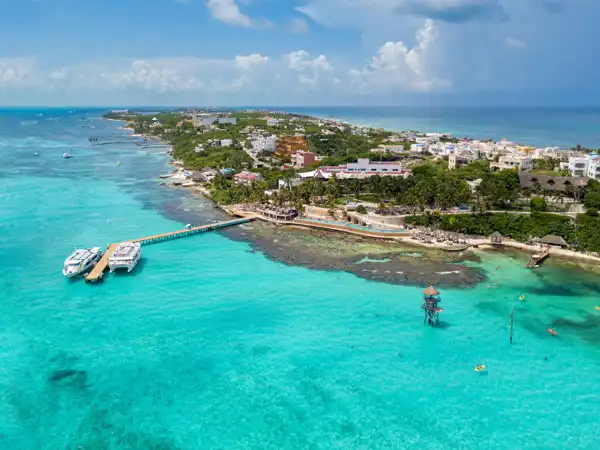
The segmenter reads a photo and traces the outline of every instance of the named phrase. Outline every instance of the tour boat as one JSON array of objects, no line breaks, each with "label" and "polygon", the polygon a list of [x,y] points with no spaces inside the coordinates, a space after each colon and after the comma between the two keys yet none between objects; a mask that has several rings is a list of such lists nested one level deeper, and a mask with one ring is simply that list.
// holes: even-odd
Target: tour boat
[{"label": "tour boat", "polygon": [[119,244],[113,253],[109,258],[109,263],[110,273],[119,268],[123,268],[130,272],[135,268],[141,256],[141,247],[140,243],[134,242],[126,242]]},{"label": "tour boat", "polygon": [[65,260],[63,270],[63,275],[69,278],[83,273],[94,266],[100,259],[102,255],[101,249],[98,247],[87,249],[77,249]]},{"label": "tour boat", "polygon": [[70,153],[66,152],[64,153],[63,154],[63,158],[67,159],[72,157],[72,155]]}]

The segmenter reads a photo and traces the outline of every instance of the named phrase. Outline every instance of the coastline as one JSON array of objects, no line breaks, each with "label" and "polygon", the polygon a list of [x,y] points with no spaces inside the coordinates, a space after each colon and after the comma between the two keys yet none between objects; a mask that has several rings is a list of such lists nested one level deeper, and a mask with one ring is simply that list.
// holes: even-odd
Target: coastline
[{"label": "coastline", "polygon": [[[367,231],[339,225],[327,224],[319,224],[314,222],[300,221],[285,223],[253,213],[252,216],[260,220],[280,226],[298,227],[350,234],[367,238],[400,242],[412,246],[449,252],[459,252],[474,248],[482,250],[489,250],[494,248],[491,244],[490,238],[483,236],[479,239],[467,239],[464,245],[457,246],[440,243],[429,243],[416,239],[409,233],[405,236],[391,235],[376,229]],[[233,217],[248,217],[246,213],[236,209],[234,205],[221,205],[214,201],[209,190],[200,184],[196,184],[192,186],[180,186],[190,190],[213,202],[213,205]],[[600,258],[570,250],[558,249],[552,249],[551,255],[569,261],[600,264]],[[523,243],[509,239],[505,239],[500,246],[519,250],[532,254],[537,253],[541,250],[539,246]],[[131,133],[130,137],[140,137],[153,140],[172,147],[172,143],[164,141],[156,136]],[[130,120],[123,120],[106,118],[106,120],[118,121],[130,124],[135,122]],[[130,127],[123,127],[123,129],[133,131]],[[312,116],[307,116],[318,120],[322,119]]]}]

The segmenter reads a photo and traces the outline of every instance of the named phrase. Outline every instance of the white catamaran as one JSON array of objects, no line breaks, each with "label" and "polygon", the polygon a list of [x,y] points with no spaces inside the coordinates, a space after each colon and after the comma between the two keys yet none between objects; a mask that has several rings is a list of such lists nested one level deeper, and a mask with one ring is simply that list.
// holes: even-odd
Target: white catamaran
[{"label": "white catamaran", "polygon": [[126,242],[119,244],[113,253],[109,258],[109,264],[110,272],[120,268],[125,268],[129,272],[134,269],[141,256],[141,247],[140,243],[134,242]]},{"label": "white catamaran", "polygon": [[87,249],[77,249],[65,260],[63,270],[63,275],[70,278],[83,273],[94,266],[100,259],[102,255],[101,249],[98,247]]}]

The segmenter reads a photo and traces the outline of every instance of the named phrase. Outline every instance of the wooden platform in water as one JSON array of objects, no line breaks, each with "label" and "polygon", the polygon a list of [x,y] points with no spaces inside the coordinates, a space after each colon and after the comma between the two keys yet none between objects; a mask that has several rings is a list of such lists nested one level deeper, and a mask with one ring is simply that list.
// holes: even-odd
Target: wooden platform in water
[{"label": "wooden platform in water", "polygon": [[526,264],[526,268],[534,268],[537,266],[542,262],[548,257],[550,256],[550,252],[551,251],[547,250],[545,251],[539,255],[532,255],[527,265]]},{"label": "wooden platform in water", "polygon": [[[122,242],[136,242],[142,245],[146,245],[160,242],[189,236],[205,232],[245,223],[255,220],[251,217],[247,217],[195,227],[188,228],[181,230],[144,237]],[[103,279],[104,273],[107,269],[109,259],[113,254],[119,243],[115,243],[109,245],[104,255],[92,270],[85,278],[87,282],[95,282]]]},{"label": "wooden platform in water", "polygon": [[89,282],[95,282],[102,279],[105,271],[108,267],[108,260],[112,255],[119,244],[115,243],[108,246],[106,251],[98,263],[94,267],[90,273],[86,275],[85,279]]}]

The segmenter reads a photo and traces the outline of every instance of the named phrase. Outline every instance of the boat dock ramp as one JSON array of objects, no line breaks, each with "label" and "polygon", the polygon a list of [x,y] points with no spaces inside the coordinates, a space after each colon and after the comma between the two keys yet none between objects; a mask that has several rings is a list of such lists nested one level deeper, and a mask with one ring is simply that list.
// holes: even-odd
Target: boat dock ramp
[{"label": "boat dock ramp", "polygon": [[545,250],[541,253],[532,255],[526,267],[530,269],[538,267],[544,260],[550,256],[550,250]]},{"label": "boat dock ramp", "polygon": [[[185,237],[216,230],[249,222],[255,219],[251,217],[242,218],[194,227],[187,228],[182,230],[164,233],[122,242],[136,242],[141,244],[142,246]],[[94,282],[101,281],[108,266],[109,259],[113,254],[119,243],[113,243],[108,246],[105,253],[100,260],[94,267],[91,272],[87,274],[85,278],[87,282]]]}]

